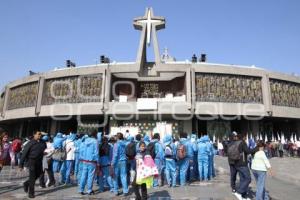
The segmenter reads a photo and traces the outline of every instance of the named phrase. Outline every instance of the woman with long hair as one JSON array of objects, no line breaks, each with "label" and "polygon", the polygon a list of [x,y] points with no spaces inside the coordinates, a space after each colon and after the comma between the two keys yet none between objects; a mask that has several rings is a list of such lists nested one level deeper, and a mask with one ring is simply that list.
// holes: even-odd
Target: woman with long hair
[{"label": "woman with long hair", "polygon": [[10,165],[11,162],[14,162],[14,153],[13,153],[11,144],[9,143],[8,136],[7,132],[3,132],[0,136],[0,171],[1,171],[4,165]]}]

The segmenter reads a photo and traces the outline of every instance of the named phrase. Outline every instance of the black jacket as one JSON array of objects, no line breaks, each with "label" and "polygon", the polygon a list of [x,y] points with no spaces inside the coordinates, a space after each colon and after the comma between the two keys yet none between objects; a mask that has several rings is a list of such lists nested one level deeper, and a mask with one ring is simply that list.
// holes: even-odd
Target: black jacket
[{"label": "black jacket", "polygon": [[46,148],[47,147],[45,142],[41,140],[39,141],[37,141],[33,139],[27,143],[24,148],[22,154],[20,162],[20,167],[22,167],[24,166],[24,162],[27,161],[41,162],[42,163],[44,152],[44,151]]},{"label": "black jacket", "polygon": [[[229,164],[234,165],[237,167],[243,166],[247,166],[248,164],[248,160],[247,158],[249,154],[255,154],[258,150],[258,148],[251,149],[249,148],[248,147],[245,141],[242,141],[240,145],[239,146],[239,151],[241,154],[240,159],[238,160],[232,160],[228,158],[228,160]],[[228,145],[228,146],[232,144],[234,142],[239,142],[237,141],[230,141]]]}]

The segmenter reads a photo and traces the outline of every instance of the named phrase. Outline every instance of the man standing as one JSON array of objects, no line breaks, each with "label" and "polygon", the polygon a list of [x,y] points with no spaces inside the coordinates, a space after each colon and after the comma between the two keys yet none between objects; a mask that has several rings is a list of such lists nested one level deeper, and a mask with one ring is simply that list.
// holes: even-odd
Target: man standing
[{"label": "man standing", "polygon": [[42,163],[44,152],[46,148],[46,144],[45,142],[41,140],[42,133],[40,131],[36,131],[33,136],[33,139],[26,144],[23,151],[19,166],[21,170],[22,170],[24,166],[24,162],[27,161],[27,166],[29,170],[29,179],[23,183],[24,190],[27,194],[28,191],[28,193],[29,198],[34,198],[35,196],[34,191],[34,187],[36,179],[41,175],[42,171]]},{"label": "man standing", "polygon": [[[248,199],[247,196],[248,188],[251,181],[251,177],[250,172],[248,166],[247,158],[248,154],[251,154],[257,152],[256,148],[251,150],[248,148],[246,143],[243,139],[242,141],[243,136],[239,135],[235,132],[233,132],[232,135],[232,139],[233,139],[228,145],[228,160],[230,168],[231,180],[231,185],[233,194],[240,200],[244,200]],[[236,179],[236,175],[238,172],[240,179],[240,183],[238,188],[237,189],[235,185]]]}]

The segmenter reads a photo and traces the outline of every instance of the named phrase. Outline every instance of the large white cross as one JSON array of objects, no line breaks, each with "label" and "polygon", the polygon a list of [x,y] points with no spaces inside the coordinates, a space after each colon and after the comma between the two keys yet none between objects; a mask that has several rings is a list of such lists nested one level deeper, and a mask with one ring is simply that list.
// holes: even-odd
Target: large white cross
[{"label": "large white cross", "polygon": [[152,23],[161,22],[163,21],[161,20],[156,20],[151,18],[152,15],[151,10],[152,9],[149,9],[147,15],[147,19],[142,19],[138,20],[138,22],[143,23],[144,23],[148,26],[146,27],[147,29],[147,42],[148,46],[150,45],[151,37],[151,35]]}]

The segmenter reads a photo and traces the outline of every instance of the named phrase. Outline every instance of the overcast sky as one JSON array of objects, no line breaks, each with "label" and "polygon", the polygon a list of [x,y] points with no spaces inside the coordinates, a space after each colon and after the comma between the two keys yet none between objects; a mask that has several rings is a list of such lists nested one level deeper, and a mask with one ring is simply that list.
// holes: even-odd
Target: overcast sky
[{"label": "overcast sky", "polygon": [[170,54],[178,60],[190,59],[193,53],[197,55],[207,53],[208,62],[215,63],[246,65],[253,65],[272,71],[276,71],[290,74],[294,72],[300,75],[300,0],[253,0],[249,1],[235,0],[183,0],[179,1],[171,0],[55,0],[48,1],[32,0],[21,1],[13,0],[3,1],[0,4],[0,69],[1,75],[0,84],[1,88],[9,82],[28,75],[29,70],[37,72],[46,72],[65,65],[65,60],[70,59],[78,65],[89,65],[99,62],[99,55],[104,54],[118,62],[135,61],[141,32],[133,29],[133,18],[145,15],[145,7],[153,7],[154,15],[166,17],[166,29],[158,31],[158,37],[161,54],[164,47],[168,48]]}]

